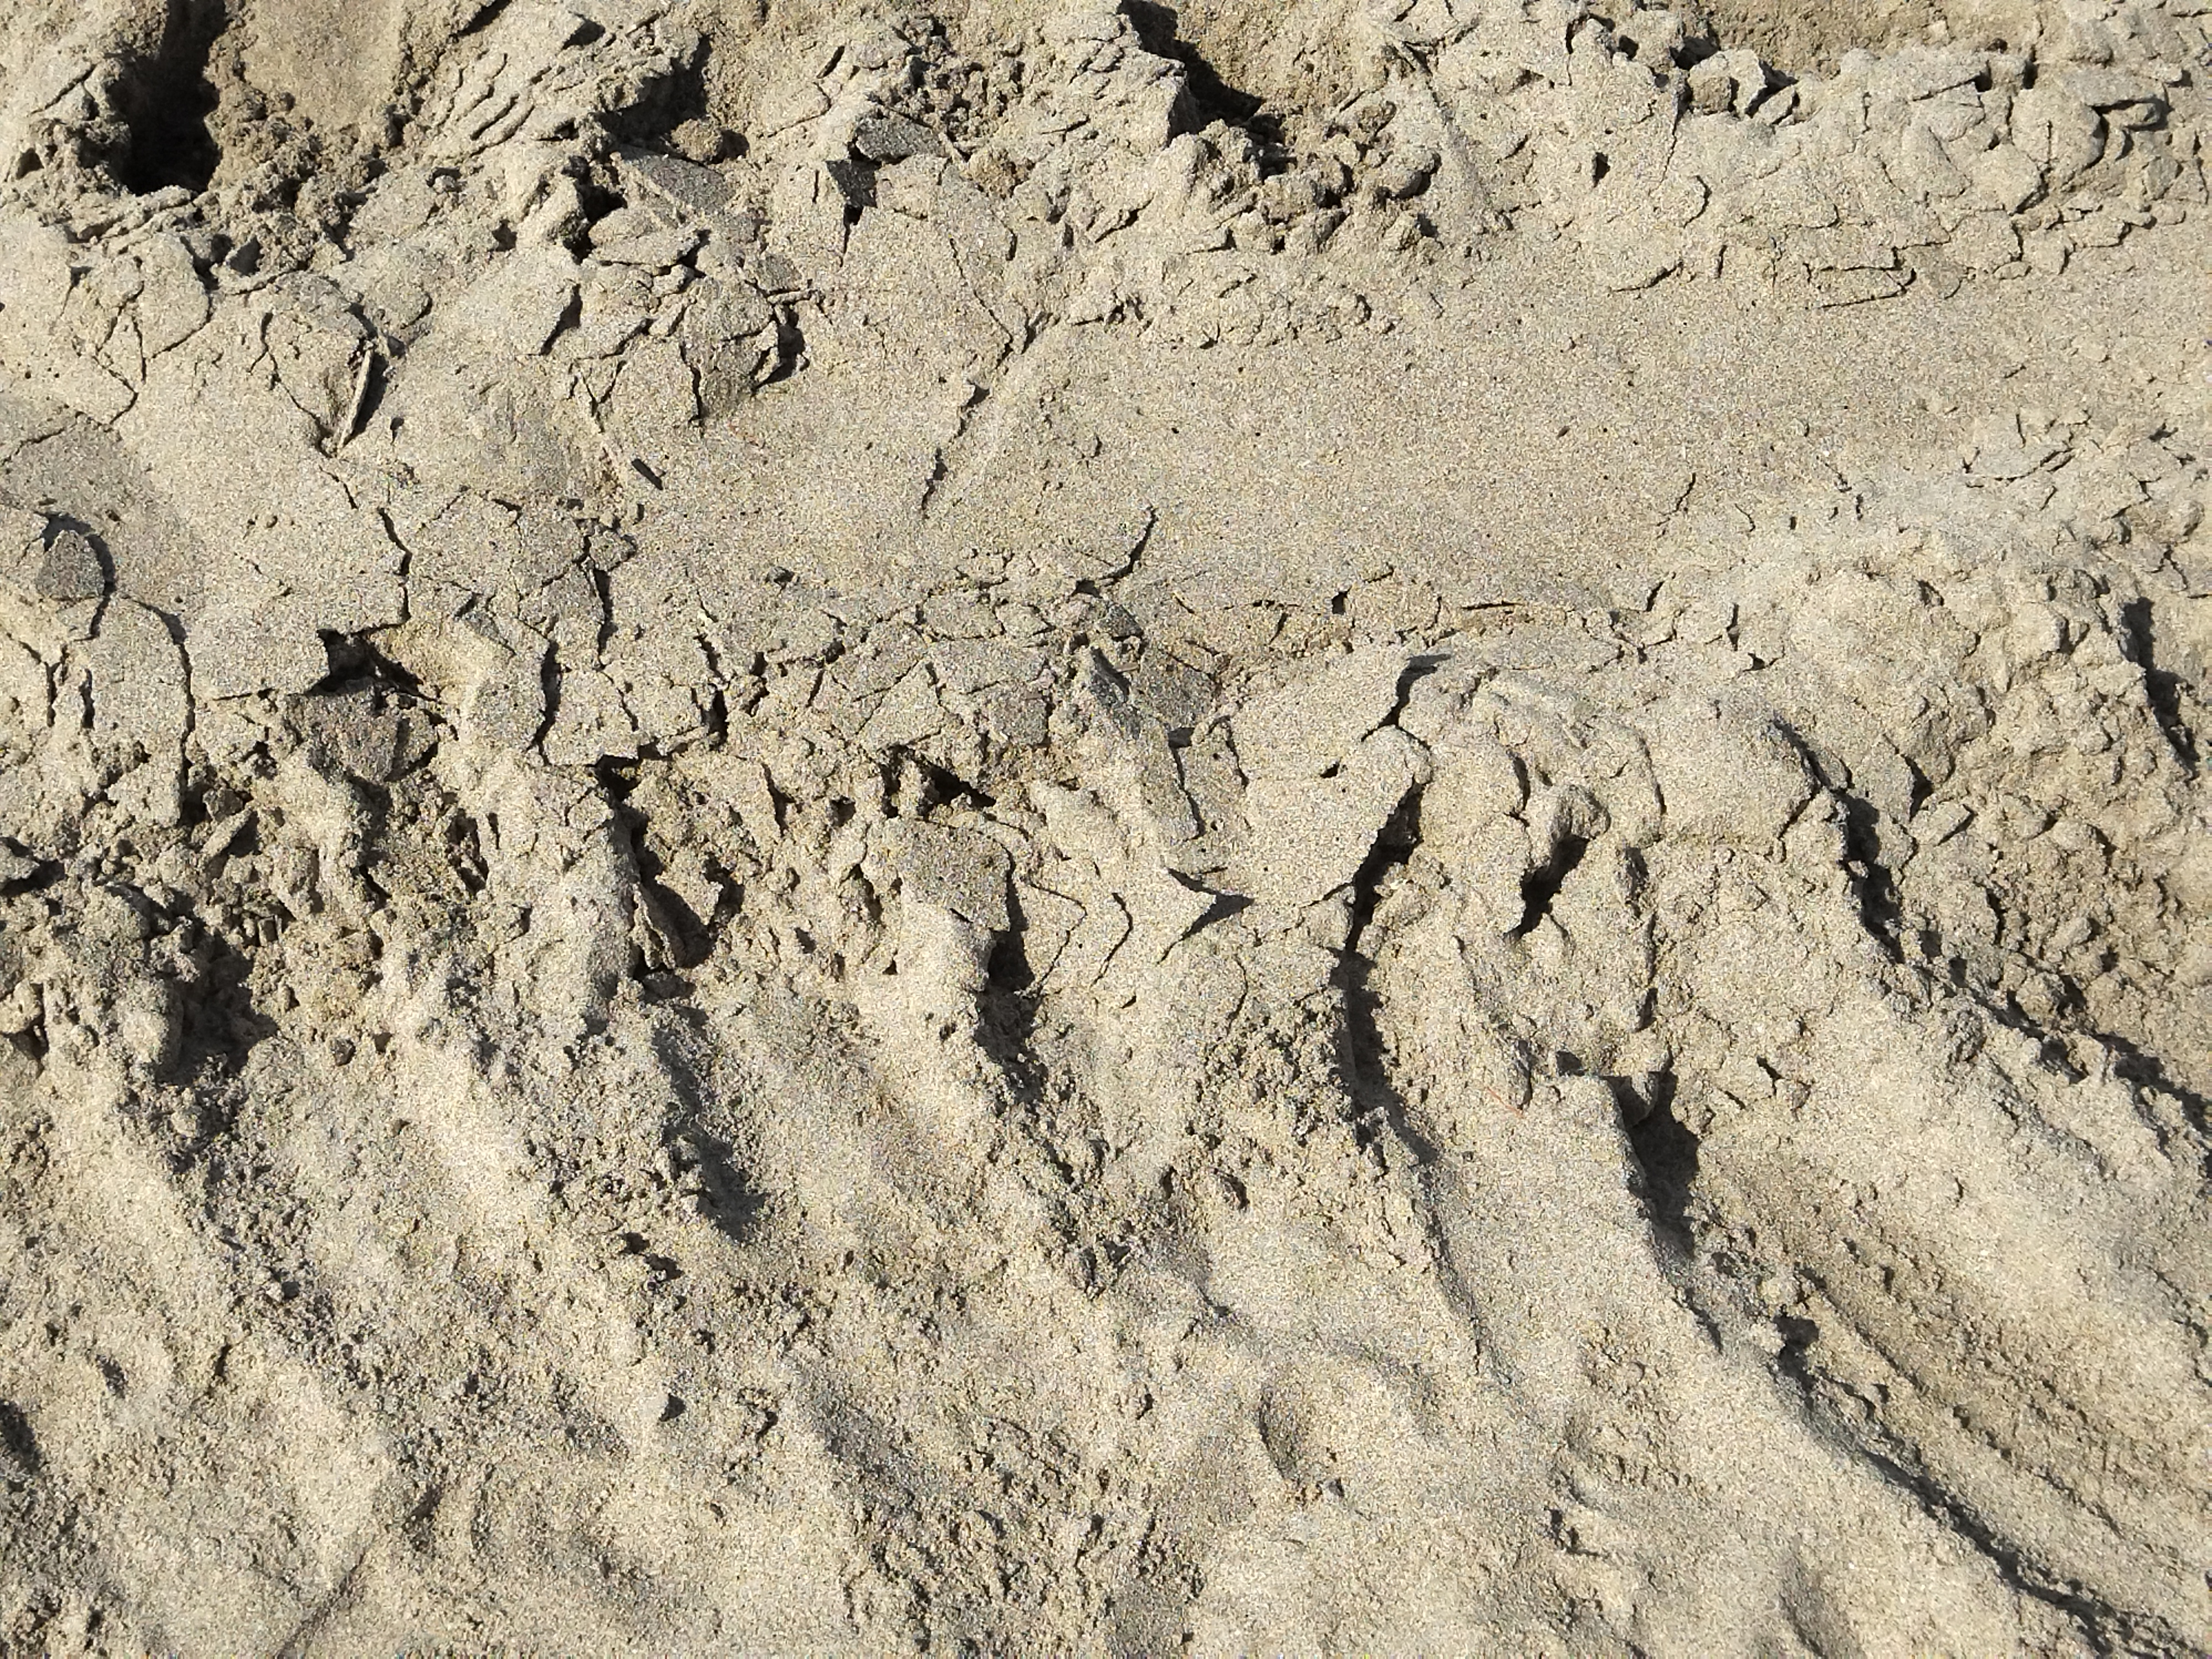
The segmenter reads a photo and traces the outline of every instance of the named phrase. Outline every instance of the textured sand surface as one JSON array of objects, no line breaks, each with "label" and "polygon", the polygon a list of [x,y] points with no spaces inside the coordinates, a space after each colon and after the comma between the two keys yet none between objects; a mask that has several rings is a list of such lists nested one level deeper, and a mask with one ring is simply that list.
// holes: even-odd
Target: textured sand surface
[{"label": "textured sand surface", "polygon": [[2205,204],[2206,0],[1725,0],[1710,13],[1611,0],[1205,0],[1091,9],[1031,0],[11,0],[0,8],[0,1654],[398,1651],[2184,1655],[2212,1650],[2212,802],[2199,752],[2212,738],[2212,211]]}]

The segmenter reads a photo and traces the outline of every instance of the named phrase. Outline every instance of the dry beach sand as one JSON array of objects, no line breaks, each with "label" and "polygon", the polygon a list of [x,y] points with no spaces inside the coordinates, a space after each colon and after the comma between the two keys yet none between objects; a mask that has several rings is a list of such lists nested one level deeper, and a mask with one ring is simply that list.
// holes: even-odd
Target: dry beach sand
[{"label": "dry beach sand", "polygon": [[2190,1655],[2212,1648],[2212,385],[2207,0],[1204,0],[1108,9],[1023,0],[9,0],[0,9],[0,1653],[836,1652]]}]

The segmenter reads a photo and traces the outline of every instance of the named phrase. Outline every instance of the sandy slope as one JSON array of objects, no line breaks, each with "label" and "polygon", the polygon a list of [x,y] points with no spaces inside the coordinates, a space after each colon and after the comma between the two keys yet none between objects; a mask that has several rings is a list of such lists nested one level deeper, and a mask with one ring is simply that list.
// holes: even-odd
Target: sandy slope
[{"label": "sandy slope", "polygon": [[1667,13],[1552,0],[878,10],[657,0],[30,4],[0,21],[0,1651],[753,1650],[2194,1653],[2212,1644],[2206,1175],[2212,836],[2197,750],[2212,726],[2203,21],[2186,1]]}]

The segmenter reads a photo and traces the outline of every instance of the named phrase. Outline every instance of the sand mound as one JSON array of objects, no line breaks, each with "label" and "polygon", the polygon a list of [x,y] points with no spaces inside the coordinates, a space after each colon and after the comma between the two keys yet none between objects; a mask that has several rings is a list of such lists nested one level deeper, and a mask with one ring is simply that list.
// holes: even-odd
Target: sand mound
[{"label": "sand mound", "polygon": [[2212,634],[2202,18],[2188,1],[1696,11],[1554,0],[890,9],[710,0],[30,2],[0,27],[0,1652],[461,1650],[2187,1654],[2212,1645],[2207,1098],[2212,1098]]}]

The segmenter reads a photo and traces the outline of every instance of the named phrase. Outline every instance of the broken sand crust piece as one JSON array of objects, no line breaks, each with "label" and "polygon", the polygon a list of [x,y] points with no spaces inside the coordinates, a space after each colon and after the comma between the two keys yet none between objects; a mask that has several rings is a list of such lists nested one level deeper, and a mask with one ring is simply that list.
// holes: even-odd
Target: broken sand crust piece
[{"label": "broken sand crust piece", "polygon": [[2191,1654],[2212,1645],[2204,1176],[2212,1066],[2212,582],[2203,307],[2206,20],[2182,0],[1771,9],[1506,0],[797,10],[692,0],[25,4],[0,21],[0,1650],[319,1651],[422,1643],[606,1650]]}]

